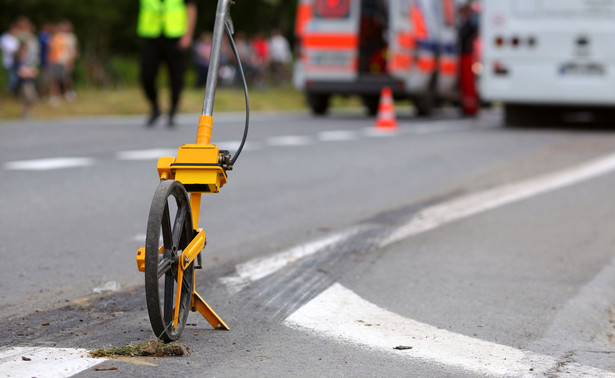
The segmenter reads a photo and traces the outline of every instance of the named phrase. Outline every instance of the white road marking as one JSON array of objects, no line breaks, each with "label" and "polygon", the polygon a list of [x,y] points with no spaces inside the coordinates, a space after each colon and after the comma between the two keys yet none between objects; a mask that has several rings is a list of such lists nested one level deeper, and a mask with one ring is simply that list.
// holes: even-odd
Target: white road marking
[{"label": "white road marking", "polygon": [[166,156],[176,156],[178,148],[157,148],[155,149],[147,149],[137,150],[121,151],[116,154],[116,159],[121,160],[157,160],[161,157]]},{"label": "white road marking", "polygon": [[286,136],[279,136],[267,138],[267,143],[271,146],[299,146],[308,145],[314,142],[312,138],[308,136],[294,135],[288,135]]},{"label": "white road marking", "polygon": [[4,165],[5,169],[10,170],[24,170],[39,171],[88,166],[93,165],[94,160],[90,158],[80,157],[59,157],[55,158],[51,158],[29,160],[6,162]]},{"label": "white road marking", "polygon": [[510,184],[458,198],[444,203],[427,208],[419,212],[407,223],[398,228],[387,238],[380,243],[381,247],[391,244],[417,234],[437,228],[448,223],[515,202],[530,198],[541,194],[568,186],[615,171],[615,153],[574,167],[515,183]]},{"label": "white road marking", "polygon": [[304,244],[298,245],[270,256],[251,260],[236,266],[236,274],[231,276],[223,277],[219,280],[232,292],[236,292],[253,282],[270,275],[306,256],[311,255],[325,250],[333,245],[346,239],[367,228],[368,226],[359,226]]},{"label": "white road marking", "polygon": [[330,131],[325,131],[318,133],[318,139],[321,141],[347,141],[354,140],[358,138],[358,134],[356,131],[348,130],[332,130]]},{"label": "white road marking", "polygon": [[391,129],[382,129],[374,127],[370,127],[372,128],[365,128],[363,131],[363,135],[367,137],[373,137],[382,138],[398,136],[399,134],[399,128]]},{"label": "white road marking", "polygon": [[56,348],[38,347],[12,347],[0,351],[0,376],[7,377],[36,377],[40,378],[55,377],[68,377],[90,368],[107,360],[88,357],[88,350],[82,349]]},{"label": "white road marking", "polygon": [[436,122],[412,124],[404,127],[403,132],[420,135],[434,134],[448,132],[461,131],[465,131],[472,128],[472,124],[466,123],[453,123],[446,121],[436,121]]},{"label": "white road marking", "polygon": [[[578,376],[585,375],[607,377],[615,374],[592,367],[571,363],[564,366],[561,374],[558,370],[560,363],[559,359],[549,356],[537,354],[451,332],[407,318],[383,309],[363,299],[351,291],[336,283],[296,311],[285,320],[285,324],[293,328],[306,330],[338,342],[351,342],[371,349],[378,350],[404,358],[433,362],[481,374],[504,376],[536,376],[544,374]],[[413,347],[405,350],[394,350],[398,346]]]}]

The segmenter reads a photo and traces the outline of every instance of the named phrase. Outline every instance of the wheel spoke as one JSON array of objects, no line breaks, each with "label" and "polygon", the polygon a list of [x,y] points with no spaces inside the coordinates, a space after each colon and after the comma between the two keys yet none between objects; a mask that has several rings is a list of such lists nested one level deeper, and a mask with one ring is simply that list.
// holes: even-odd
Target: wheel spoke
[{"label": "wheel spoke", "polygon": [[159,262],[158,267],[158,279],[171,270],[172,260],[168,258],[164,258]]},{"label": "wheel spoke", "polygon": [[175,279],[169,272],[165,277],[164,300],[164,324],[166,325],[170,324],[173,320],[173,311],[174,303],[173,299],[174,293],[174,283]]},{"label": "wheel spoke", "polygon": [[187,208],[184,206],[179,206],[177,212],[173,229],[173,233],[172,237],[174,247],[180,244],[181,237],[184,230],[185,221],[187,212]]},{"label": "wheel spoke", "polygon": [[165,207],[163,213],[161,225],[162,226],[163,242],[165,249],[172,250],[173,246],[177,246],[173,242],[169,211],[168,204],[165,203]]}]

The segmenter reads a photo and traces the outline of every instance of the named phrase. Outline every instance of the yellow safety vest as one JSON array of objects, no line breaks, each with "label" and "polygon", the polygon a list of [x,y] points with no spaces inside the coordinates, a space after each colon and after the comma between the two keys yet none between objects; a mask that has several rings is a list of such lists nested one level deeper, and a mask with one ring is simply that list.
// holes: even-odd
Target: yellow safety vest
[{"label": "yellow safety vest", "polygon": [[177,38],[181,37],[186,33],[188,21],[185,0],[141,0],[137,31],[139,36],[149,38],[155,38],[163,35],[170,38]]}]

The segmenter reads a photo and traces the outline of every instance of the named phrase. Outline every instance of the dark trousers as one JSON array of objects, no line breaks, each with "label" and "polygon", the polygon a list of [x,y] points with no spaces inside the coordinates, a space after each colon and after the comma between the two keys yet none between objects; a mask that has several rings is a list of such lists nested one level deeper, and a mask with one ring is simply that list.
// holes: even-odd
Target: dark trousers
[{"label": "dark trousers", "polygon": [[140,77],[142,86],[153,112],[159,112],[157,89],[156,88],[156,79],[160,64],[165,63],[168,69],[171,91],[171,100],[170,115],[175,114],[184,84],[185,58],[183,51],[179,49],[178,43],[179,39],[175,38],[158,37],[160,38],[142,38],[141,71]]}]

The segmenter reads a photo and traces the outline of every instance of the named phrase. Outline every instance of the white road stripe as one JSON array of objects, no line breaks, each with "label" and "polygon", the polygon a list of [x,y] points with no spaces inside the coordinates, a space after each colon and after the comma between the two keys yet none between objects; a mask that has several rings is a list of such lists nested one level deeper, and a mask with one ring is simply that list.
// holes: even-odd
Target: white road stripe
[{"label": "white road stripe", "polygon": [[267,139],[267,143],[271,146],[297,146],[308,145],[314,142],[312,138],[308,136],[292,135],[285,136],[281,136],[271,137]]},{"label": "white road stripe", "polygon": [[330,131],[325,131],[318,133],[318,139],[321,141],[347,141],[354,140],[358,138],[358,134],[356,131],[348,130],[332,130]]},{"label": "white road stripe", "polygon": [[[287,318],[285,324],[294,328],[308,330],[337,342],[349,342],[409,359],[424,360],[462,369],[480,374],[503,376],[536,376],[544,374],[578,376],[585,375],[607,377],[615,374],[595,368],[572,363],[566,364],[561,373],[557,370],[560,361],[554,357],[537,354],[451,332],[406,318],[381,308],[361,298],[353,292],[338,284],[334,284]],[[405,350],[394,350],[398,346],[413,347]]]},{"label": "white road stripe", "polygon": [[35,377],[39,378],[56,377],[68,377],[76,374],[103,362],[107,360],[89,357],[88,351],[84,349],[52,348],[42,347],[13,347],[4,350],[0,350],[0,376],[5,377]]},{"label": "white road stripe", "polygon": [[398,136],[399,134],[399,129],[391,129],[393,130],[386,129],[382,129],[374,127],[370,127],[372,128],[365,128],[363,131],[363,135],[367,137],[373,137],[382,138]]},{"label": "white road stripe", "polygon": [[166,156],[176,156],[178,149],[176,148],[157,148],[155,149],[147,149],[137,150],[121,151],[116,154],[116,159],[121,160],[157,160],[161,157]]},{"label": "white road stripe", "polygon": [[88,166],[93,165],[94,160],[90,158],[80,157],[75,157],[71,158],[67,157],[58,157],[56,158],[52,158],[28,160],[7,162],[4,165],[5,169],[10,170],[28,170],[39,171]]},{"label": "white road stripe", "polygon": [[417,214],[407,223],[401,226],[386,239],[381,242],[380,247],[385,246],[407,238],[414,235],[434,229],[448,223],[515,202],[591,179],[615,171],[615,154],[611,154],[568,169],[515,183],[472,194],[424,209]]},{"label": "white road stripe", "polygon": [[263,278],[272,274],[297,261],[302,258],[325,250],[329,247],[350,237],[367,228],[366,226],[352,228],[308,243],[296,246],[267,257],[254,259],[236,266],[236,274],[231,276],[223,277],[219,280],[232,292],[237,292],[243,287],[248,285],[252,282]]}]

